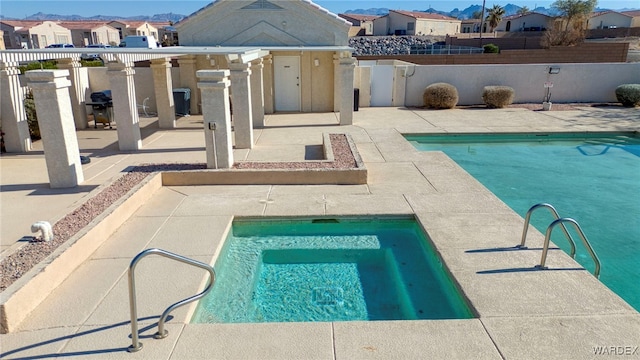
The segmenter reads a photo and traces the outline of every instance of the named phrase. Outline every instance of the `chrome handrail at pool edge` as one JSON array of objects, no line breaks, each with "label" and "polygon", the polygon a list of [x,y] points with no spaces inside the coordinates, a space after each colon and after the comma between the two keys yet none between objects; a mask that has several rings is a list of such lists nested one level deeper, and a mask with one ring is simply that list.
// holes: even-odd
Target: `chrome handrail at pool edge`
[{"label": "chrome handrail at pool edge", "polygon": [[594,276],[599,279],[600,267],[600,261],[594,251],[577,221],[571,218],[561,218],[552,222],[549,226],[546,231],[544,245],[542,254],[541,263],[537,267],[541,269],[548,269],[545,265],[551,234],[556,225],[560,224],[562,225],[566,222],[573,224],[575,229],[578,233],[583,242],[584,246],[588,251],[592,258],[595,264]]},{"label": "chrome handrail at pool edge", "polygon": [[[522,249],[528,249],[525,245],[528,229],[530,223],[530,219],[534,211],[540,208],[547,208],[557,221],[560,217],[557,211],[551,204],[545,203],[539,203],[534,205],[528,210],[526,214],[522,236],[520,245],[515,247]],[[562,222],[561,225],[563,232],[569,241],[571,247],[570,256],[573,258],[575,258],[576,249],[575,242]]]},{"label": "chrome handrail at pool edge", "polygon": [[180,262],[207,270],[210,275],[205,289],[200,293],[175,303],[168,307],[162,314],[158,323],[158,331],[153,338],[160,339],[167,337],[168,333],[163,327],[170,313],[177,308],[199,299],[206,295],[212,289],[215,279],[215,272],[212,266],[192,259],[157,248],[151,248],[141,252],[133,258],[130,264],[128,272],[130,312],[131,318],[131,329],[132,345],[126,349],[130,352],[136,352],[142,349],[142,343],[139,341],[137,315],[137,307],[135,291],[135,278],[134,274],[136,266],[141,259],[148,255],[154,254],[169,258]]}]

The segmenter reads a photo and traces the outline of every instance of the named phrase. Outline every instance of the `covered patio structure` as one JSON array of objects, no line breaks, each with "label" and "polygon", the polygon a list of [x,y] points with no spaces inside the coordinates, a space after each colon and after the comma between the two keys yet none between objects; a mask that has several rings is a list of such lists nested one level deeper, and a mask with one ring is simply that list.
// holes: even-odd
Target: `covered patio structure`
[{"label": "covered patio structure", "polygon": [[[293,47],[215,47],[174,47],[154,49],[95,49],[105,62],[113,98],[114,120],[116,124],[120,151],[139,151],[143,146],[140,130],[134,80],[135,62],[150,61],[153,74],[153,86],[157,105],[159,127],[167,129],[174,128],[176,124],[171,73],[171,58],[177,58],[180,70],[180,85],[192,89],[191,107],[197,115],[206,102],[205,96],[222,96],[222,93],[204,91],[200,94],[199,76],[212,77],[201,72],[220,72],[222,62],[226,63],[228,81],[233,100],[233,120],[235,133],[236,147],[250,149],[253,145],[253,128],[264,126],[264,113],[274,113],[273,82],[273,68],[271,64],[271,53],[275,51],[321,53],[334,52],[334,61],[336,110],[340,112],[340,125],[352,124],[353,114],[353,79],[355,59],[351,57],[352,49],[346,46]],[[69,152],[56,167],[67,173],[70,168],[80,168],[73,162],[78,161],[77,148],[69,138],[51,135],[47,138],[48,133],[54,134],[56,129],[70,128],[83,129],[87,127],[86,103],[90,90],[87,72],[81,71],[80,56],[86,49],[43,49],[39,50],[14,50],[0,51],[0,85],[3,96],[0,113],[7,152],[17,153],[31,151],[31,143],[24,106],[24,87],[20,82],[19,64],[56,58],[59,70],[37,70],[27,72],[27,85],[33,89],[36,109],[47,109],[39,112],[39,121],[48,123],[48,130],[42,134],[45,156],[54,158]],[[229,132],[232,127],[221,124],[231,121],[229,109],[215,107],[209,107],[209,114],[205,114],[205,130],[226,128]],[[208,67],[199,66],[197,59],[224,59]],[[53,106],[61,111],[49,111]],[[218,122],[220,126],[207,125]],[[221,151],[231,152],[230,148]],[[52,164],[61,160],[52,160]],[[67,93],[62,88],[70,89]]]}]

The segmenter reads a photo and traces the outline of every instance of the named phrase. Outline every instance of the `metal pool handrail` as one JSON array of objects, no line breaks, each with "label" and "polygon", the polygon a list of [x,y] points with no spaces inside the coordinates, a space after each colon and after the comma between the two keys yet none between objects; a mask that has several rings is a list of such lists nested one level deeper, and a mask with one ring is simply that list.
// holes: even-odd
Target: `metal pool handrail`
[{"label": "metal pool handrail", "polygon": [[215,271],[210,265],[169,252],[161,249],[151,248],[141,252],[133,258],[130,264],[128,272],[130,312],[131,318],[131,330],[132,344],[128,349],[129,352],[136,352],[142,349],[142,343],[139,341],[137,315],[137,307],[135,291],[135,280],[134,273],[137,263],[143,258],[148,255],[154,254],[169,258],[180,262],[207,270],[210,275],[205,289],[200,293],[175,303],[168,307],[163,313],[158,323],[158,332],[153,336],[157,339],[161,339],[167,337],[168,333],[164,328],[166,320],[170,313],[177,308],[199,299],[206,295],[212,289],[215,279]]},{"label": "metal pool handrail", "polygon": [[[556,220],[561,219],[557,211],[551,204],[545,203],[539,203],[534,205],[527,211],[522,235],[521,240],[521,244],[517,247],[522,249],[526,249],[525,244],[529,225],[531,216],[534,211],[540,208],[547,208],[552,214]],[[561,225],[562,229],[570,244],[571,248],[570,256],[575,259],[576,249],[575,242],[562,222]]]},{"label": "metal pool handrail", "polygon": [[599,279],[600,267],[600,262],[598,258],[577,221],[571,218],[561,218],[552,222],[547,229],[546,232],[543,250],[540,264],[538,267],[542,269],[546,269],[545,265],[551,234],[556,225],[560,224],[562,225],[566,222],[573,224],[580,237],[582,240],[585,247],[588,251],[592,258],[595,264],[594,276]]}]

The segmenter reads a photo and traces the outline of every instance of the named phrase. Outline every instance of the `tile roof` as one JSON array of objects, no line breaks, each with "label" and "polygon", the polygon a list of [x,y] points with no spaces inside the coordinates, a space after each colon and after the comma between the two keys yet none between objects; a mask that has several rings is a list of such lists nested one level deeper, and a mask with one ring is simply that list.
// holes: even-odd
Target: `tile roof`
[{"label": "tile roof", "polygon": [[640,10],[632,10],[630,11],[626,11],[620,12],[623,14],[634,17],[640,17]]},{"label": "tile roof", "polygon": [[359,21],[371,21],[375,19],[381,17],[378,15],[373,15],[353,14],[340,14],[337,16],[339,16],[348,20],[351,19]]},{"label": "tile roof", "polygon": [[106,22],[84,21],[67,21],[58,23],[59,25],[69,29],[92,29],[107,25],[106,24]]},{"label": "tile roof", "polygon": [[416,12],[405,11],[399,10],[390,10],[390,12],[395,12],[403,15],[412,17],[418,19],[444,20],[459,20],[457,19],[443,15],[434,13]]}]

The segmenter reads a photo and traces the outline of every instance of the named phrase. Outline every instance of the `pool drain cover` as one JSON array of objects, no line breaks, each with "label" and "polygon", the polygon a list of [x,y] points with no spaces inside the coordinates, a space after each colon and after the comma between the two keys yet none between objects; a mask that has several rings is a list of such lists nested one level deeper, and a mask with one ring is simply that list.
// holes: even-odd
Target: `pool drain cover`
[{"label": "pool drain cover", "polygon": [[324,305],[341,306],[343,303],[344,293],[342,288],[336,287],[315,287],[312,292],[312,300],[314,304],[319,305]]}]

